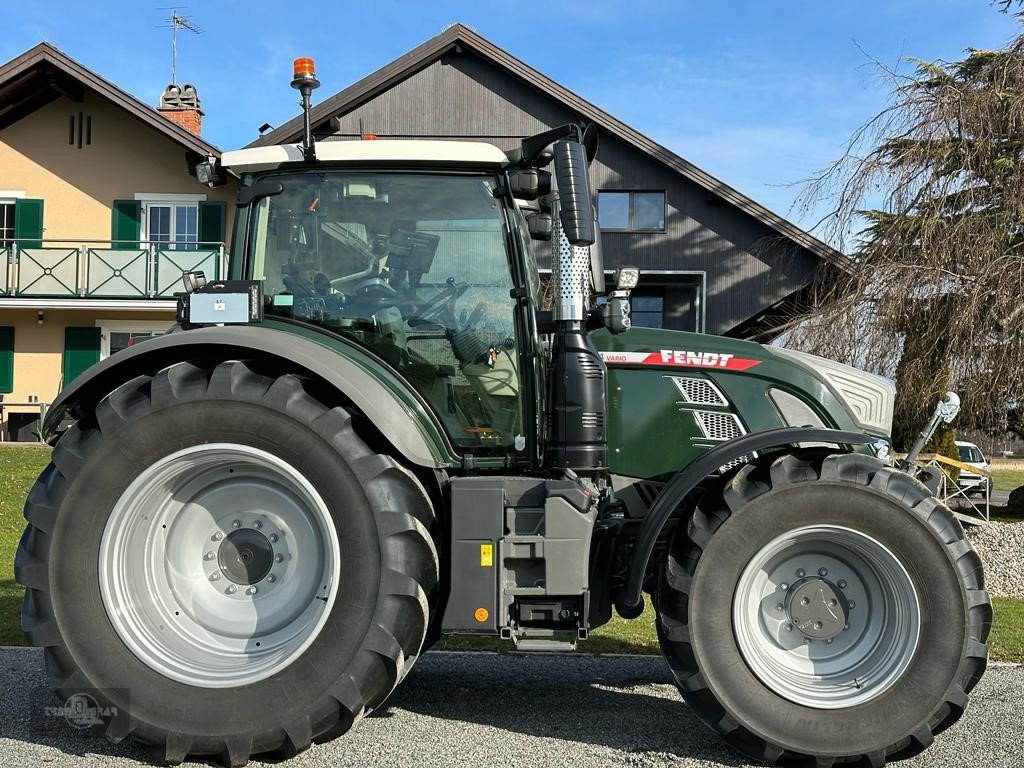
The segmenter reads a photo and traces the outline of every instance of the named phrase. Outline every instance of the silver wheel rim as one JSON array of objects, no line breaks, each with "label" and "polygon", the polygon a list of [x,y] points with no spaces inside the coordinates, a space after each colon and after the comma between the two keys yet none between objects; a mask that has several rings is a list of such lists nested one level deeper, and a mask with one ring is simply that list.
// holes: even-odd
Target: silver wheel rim
[{"label": "silver wheel rim", "polygon": [[892,687],[911,663],[919,643],[920,609],[916,590],[904,567],[887,547],[864,533],[840,526],[822,525],[799,528],[773,539],[754,556],[741,575],[733,602],[733,624],[739,651],[752,672],[773,692],[800,705],[823,709],[845,708],[871,700]]},{"label": "silver wheel rim", "polygon": [[116,502],[103,531],[99,559],[99,581],[104,606],[117,635],[143,663],[166,677],[198,687],[221,688],[251,684],[279,672],[300,656],[319,635],[337,597],[340,568],[340,551],[335,527],[327,506],[312,485],[294,467],[267,452],[244,445],[223,443],[194,446],[164,457],[139,474]]}]

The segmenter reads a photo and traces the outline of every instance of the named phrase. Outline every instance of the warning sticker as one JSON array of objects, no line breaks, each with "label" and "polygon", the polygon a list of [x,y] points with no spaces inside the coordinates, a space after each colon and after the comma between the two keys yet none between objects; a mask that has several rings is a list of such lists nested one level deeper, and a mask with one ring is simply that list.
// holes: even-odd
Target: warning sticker
[{"label": "warning sticker", "polygon": [[760,364],[760,360],[738,357],[730,353],[705,351],[699,352],[683,350],[663,350],[656,352],[600,352],[601,356],[606,364],[684,367],[691,368],[713,368],[731,370],[746,370]]},{"label": "warning sticker", "polygon": [[493,545],[489,543],[480,544],[480,563],[481,567],[491,567],[493,564]]}]

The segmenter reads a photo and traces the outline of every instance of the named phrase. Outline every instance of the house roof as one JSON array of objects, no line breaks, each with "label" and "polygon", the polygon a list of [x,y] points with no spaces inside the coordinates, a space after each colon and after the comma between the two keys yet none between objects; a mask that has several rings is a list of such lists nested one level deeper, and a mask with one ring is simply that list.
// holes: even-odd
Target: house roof
[{"label": "house roof", "polygon": [[[848,269],[848,258],[822,241],[642,134],[526,64],[463,25],[454,24],[443,32],[314,107],[311,112],[311,121],[314,128],[336,115],[350,111],[457,48],[468,49],[573,110],[588,120],[655,159],[799,245],[828,262],[844,269]],[[291,142],[302,138],[303,122],[301,114],[251,143],[250,147]]]},{"label": "house roof", "polygon": [[185,148],[201,156],[221,154],[217,148],[183,128],[148,105],[93,72],[48,43],[42,42],[0,67],[0,129],[5,128],[63,95],[80,102],[86,88],[107,99]]}]

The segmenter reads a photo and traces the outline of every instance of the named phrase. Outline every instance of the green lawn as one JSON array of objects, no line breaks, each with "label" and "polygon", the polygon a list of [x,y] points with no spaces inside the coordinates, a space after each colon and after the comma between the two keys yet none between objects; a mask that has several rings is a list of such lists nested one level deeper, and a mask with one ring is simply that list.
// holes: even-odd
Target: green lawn
[{"label": "green lawn", "polygon": [[[13,579],[13,555],[24,526],[22,506],[29,488],[48,460],[48,448],[41,446],[26,445],[17,447],[0,446],[0,645],[20,645],[23,641],[19,621],[22,591]],[[596,653],[626,653],[655,654],[659,652],[654,626],[654,614],[648,602],[644,615],[630,622],[616,617],[607,625],[595,631],[589,640],[578,644],[580,650]],[[994,598],[995,620],[990,640],[991,658],[1024,663],[1024,600]],[[511,643],[488,639],[459,636],[447,636],[435,648],[455,650],[510,650]],[[1020,477],[1016,484],[1024,484],[1024,472],[1005,472]],[[996,473],[998,488],[1000,479],[1004,470]]]},{"label": "green lawn", "polygon": [[25,526],[22,511],[24,500],[28,490],[48,461],[49,450],[47,446],[26,444],[18,446],[0,446],[0,645],[20,645],[23,641],[20,625],[20,613],[23,590],[13,579],[13,565],[14,553]]},{"label": "green lawn", "polygon": [[1024,469],[995,469],[993,473],[994,488],[998,490],[1011,491],[1019,487],[1024,486]]},{"label": "green lawn", "polygon": [[994,660],[1024,663],[1024,600],[995,597],[993,601],[994,617],[992,630],[989,640],[990,658]]}]

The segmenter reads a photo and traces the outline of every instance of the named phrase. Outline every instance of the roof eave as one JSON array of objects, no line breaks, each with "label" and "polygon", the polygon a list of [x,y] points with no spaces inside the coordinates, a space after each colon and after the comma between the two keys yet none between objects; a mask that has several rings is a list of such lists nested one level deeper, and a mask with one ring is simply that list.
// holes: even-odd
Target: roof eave
[{"label": "roof eave", "polygon": [[[655,142],[580,96],[572,92],[461,24],[455,24],[443,32],[314,107],[311,112],[311,122],[314,127],[338,113],[352,109],[433,62],[437,58],[457,46],[464,45],[497,64],[513,75],[556,100],[563,102],[573,110],[714,194],[825,261],[847,272],[850,268],[849,258],[809,233],[699,168],[665,147]],[[303,121],[301,114],[246,146],[253,147],[295,141],[301,137]]]},{"label": "roof eave", "polygon": [[0,82],[4,82],[43,62],[50,64],[126,111],[187,149],[201,156],[220,156],[220,149],[183,128],[157,111],[93,72],[48,43],[42,42],[0,67]]}]

